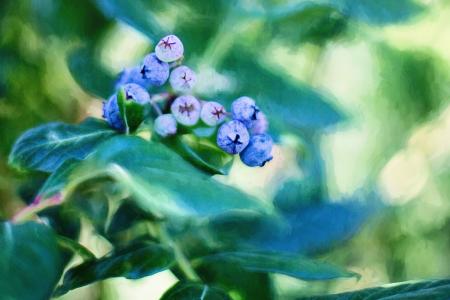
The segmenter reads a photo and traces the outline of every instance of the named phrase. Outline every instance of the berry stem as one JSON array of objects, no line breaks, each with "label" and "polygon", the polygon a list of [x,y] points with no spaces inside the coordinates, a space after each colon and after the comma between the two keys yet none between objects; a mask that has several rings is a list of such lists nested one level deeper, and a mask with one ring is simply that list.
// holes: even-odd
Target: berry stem
[{"label": "berry stem", "polygon": [[169,64],[170,69],[173,69],[181,65],[182,65],[184,58],[184,56],[181,57],[181,58]]},{"label": "berry stem", "polygon": [[160,116],[162,115],[162,112],[160,108],[157,103],[156,103],[152,101],[150,101],[150,103],[153,108],[159,117]]}]

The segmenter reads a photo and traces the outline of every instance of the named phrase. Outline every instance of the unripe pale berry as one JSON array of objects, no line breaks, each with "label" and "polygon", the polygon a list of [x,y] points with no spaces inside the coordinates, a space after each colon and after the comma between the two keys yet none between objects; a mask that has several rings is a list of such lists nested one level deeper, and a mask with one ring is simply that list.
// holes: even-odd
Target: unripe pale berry
[{"label": "unripe pale berry", "polygon": [[225,109],[220,103],[212,101],[208,101],[210,102],[204,102],[202,105],[201,111],[201,115],[200,116],[202,121],[209,126],[214,126],[220,123],[225,119],[226,115],[227,114]]},{"label": "unripe pale berry", "polygon": [[139,85],[146,89],[148,89],[151,85],[151,83],[147,80],[143,78],[141,72],[141,68],[139,67],[134,67],[130,68],[127,68],[122,71],[118,76],[118,80],[116,81],[115,88],[116,90],[120,88],[122,86],[129,83],[134,83]]},{"label": "unripe pale berry", "polygon": [[244,150],[247,146],[249,142],[249,133],[247,129],[244,124],[236,120],[232,120],[232,121],[225,123],[219,128],[217,136],[217,144],[221,149],[230,154],[235,154],[239,153]]},{"label": "unripe pale berry", "polygon": [[171,86],[176,92],[185,93],[189,93],[192,89],[194,86],[196,82],[196,76],[195,72],[190,69],[189,67],[185,66],[180,66],[176,68],[171,72],[169,81]]},{"label": "unripe pale berry", "polygon": [[193,126],[198,122],[200,115],[201,106],[199,101],[194,97],[190,95],[183,95],[175,99],[171,106],[171,112],[177,121],[181,124],[187,126]]},{"label": "unripe pale berry", "polygon": [[154,127],[155,131],[159,136],[165,137],[176,134],[177,130],[177,124],[176,120],[172,114],[164,114],[159,116],[155,119]]},{"label": "unripe pale berry", "polygon": [[269,161],[273,158],[271,153],[272,153],[273,142],[271,137],[266,134],[258,134],[260,135],[255,135],[251,137],[248,146],[240,153],[240,157],[243,163],[250,167],[263,166]]},{"label": "unripe pale berry", "polygon": [[145,57],[142,65],[140,71],[140,73],[143,79],[148,81],[151,84],[155,86],[161,86],[166,82],[169,77],[170,69],[169,64],[158,59],[155,53],[150,53]]},{"label": "unripe pale berry", "polygon": [[248,128],[252,127],[253,123],[256,119],[256,116],[259,111],[259,109],[256,105],[255,101],[248,97],[244,96],[235,100],[232,104],[232,110],[231,108],[233,119],[241,121]]},{"label": "unripe pale berry", "polygon": [[183,56],[184,50],[183,44],[177,36],[173,35],[168,35],[160,40],[156,46],[155,49],[156,56],[163,62],[171,62],[175,61],[179,59]]},{"label": "unripe pale berry", "polygon": [[268,127],[268,122],[266,116],[263,112],[259,111],[256,115],[256,120],[253,121],[251,126],[250,131],[252,135],[261,134],[265,133],[267,131]]},{"label": "unripe pale berry", "polygon": [[103,116],[110,126],[115,129],[120,131],[124,131],[125,129],[125,123],[123,122],[117,100],[117,97],[114,93],[107,101],[103,102]]},{"label": "unripe pale berry", "polygon": [[128,101],[133,101],[139,104],[145,104],[150,102],[150,96],[146,90],[137,84],[131,83],[123,86],[125,93],[125,99]]}]

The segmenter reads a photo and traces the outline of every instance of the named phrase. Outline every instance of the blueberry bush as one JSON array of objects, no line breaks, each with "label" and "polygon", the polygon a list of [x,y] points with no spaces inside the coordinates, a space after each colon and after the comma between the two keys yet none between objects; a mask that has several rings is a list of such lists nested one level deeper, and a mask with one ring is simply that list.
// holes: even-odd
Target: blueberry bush
[{"label": "blueberry bush", "polygon": [[[45,299],[64,297],[73,290],[112,278],[135,280],[170,271],[178,281],[159,298],[165,300],[190,299],[450,299],[450,279],[417,280],[329,295],[306,288],[297,293],[278,291],[277,279],[289,277],[311,286],[318,283],[325,287],[337,281],[357,282],[365,278],[347,262],[330,260],[327,256],[355,236],[363,226],[387,209],[372,181],[344,199],[333,199],[327,185],[325,160],[320,149],[320,138],[349,120],[332,102],[331,96],[314,86],[313,80],[301,84],[263,59],[263,55],[275,39],[291,50],[307,43],[318,58],[331,43],[364,34],[352,28],[381,27],[406,22],[426,12],[427,7],[413,0],[255,1],[193,1],[187,0],[163,1],[85,0],[78,7],[70,1],[31,1],[32,15],[43,18],[40,30],[56,36],[82,41],[68,51],[66,62],[71,75],[84,92],[95,98],[101,113],[90,113],[80,122],[67,117],[68,122],[49,122],[26,130],[15,140],[7,161],[11,169],[26,178],[22,187],[25,206],[15,210],[12,216],[0,224],[0,299]],[[304,172],[303,177],[285,180],[264,200],[227,181],[235,165],[245,168],[259,181],[258,172],[269,169],[279,161],[280,149],[294,139],[295,164]],[[105,37],[112,26],[127,26],[143,35],[152,46],[133,63],[115,75],[101,63]],[[109,250],[100,255],[82,240],[86,232],[101,239]],[[60,13],[78,9],[91,24],[80,24]],[[124,37],[111,46],[111,53],[128,41]],[[390,52],[394,62],[396,53],[383,44],[380,51]],[[48,104],[37,102],[45,110]]]}]

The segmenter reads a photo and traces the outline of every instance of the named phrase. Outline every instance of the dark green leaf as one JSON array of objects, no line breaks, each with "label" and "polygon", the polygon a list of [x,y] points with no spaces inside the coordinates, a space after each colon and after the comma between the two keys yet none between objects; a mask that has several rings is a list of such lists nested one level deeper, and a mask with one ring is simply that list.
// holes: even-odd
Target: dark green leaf
[{"label": "dark green leaf", "polygon": [[93,260],[96,258],[94,254],[89,250],[82,245],[75,241],[66,237],[58,235],[57,238],[57,242],[60,247],[68,250],[75,254],[77,254],[84,260]]},{"label": "dark green leaf", "polygon": [[301,180],[293,180],[285,182],[279,190],[275,196],[274,201],[274,206],[283,211],[287,212],[299,209],[299,207],[314,203],[320,202],[322,198],[320,191],[320,184],[308,178]]},{"label": "dark green leaf", "polygon": [[217,288],[208,286],[204,284],[191,282],[178,282],[165,293],[161,298],[161,300],[231,300],[227,293]]},{"label": "dark green leaf", "polygon": [[[74,176],[79,180],[86,179],[92,179],[107,175],[114,179],[130,191],[140,207],[145,211],[160,217],[203,215],[212,215],[235,209],[251,209],[263,211],[271,211],[271,206],[263,202],[253,198],[229,186],[223,184],[206,175],[185,161],[175,153],[161,144],[149,142],[137,137],[121,136],[111,139],[100,146],[94,155],[81,166]],[[49,180],[60,175],[56,173],[49,178]],[[41,193],[46,194],[45,190]]]},{"label": "dark green leaf", "polygon": [[301,1],[290,4],[279,6],[272,9],[269,14],[269,18],[281,18],[290,16],[312,8],[318,5],[324,5],[336,8],[343,14],[358,20],[378,25],[383,25],[391,23],[396,23],[406,21],[412,17],[416,16],[424,10],[424,6],[419,4],[413,0],[399,0],[395,1],[387,0],[361,0],[357,1],[351,0],[320,0],[315,2]]},{"label": "dark green leaf", "polygon": [[68,60],[68,64],[71,74],[80,86],[87,92],[100,97],[100,98],[107,99],[114,91],[115,78],[101,65],[99,56],[92,50],[88,48],[80,48],[70,53]]},{"label": "dark green leaf", "polygon": [[128,229],[137,223],[141,221],[147,220],[151,220],[152,216],[143,212],[131,199],[128,199],[123,201],[123,202],[117,210],[112,218],[107,230],[107,235],[110,236],[116,234],[120,232]]},{"label": "dark green leaf", "polygon": [[206,265],[199,265],[195,270],[206,284],[216,286],[220,286],[229,291],[233,291],[233,299],[247,299],[270,300],[274,300],[274,290],[272,281],[268,274],[252,272],[247,271],[237,264],[233,264],[217,261]]},{"label": "dark green leaf", "polygon": [[[376,204],[367,205],[354,201],[347,200],[340,203],[317,203],[296,207],[298,208],[283,213],[283,220],[280,226],[274,230],[269,231],[265,230],[248,241],[258,248],[273,251],[283,251],[299,253],[315,253],[332,247],[347,240],[357,233],[364,222],[369,216],[377,211]],[[372,199],[374,203],[377,199]]]},{"label": "dark green leaf", "polygon": [[49,198],[54,195],[58,194],[64,187],[70,178],[70,176],[75,169],[78,165],[80,161],[72,159],[67,160],[54,172],[52,174],[45,182],[42,186],[39,191],[38,197],[45,199]]},{"label": "dark green leaf", "polygon": [[450,279],[444,279],[438,280],[416,282],[412,282],[398,283],[385,286],[360,290],[352,292],[331,295],[299,298],[298,300],[426,300],[430,299],[437,300],[445,300],[449,299],[450,291]]},{"label": "dark green leaf", "polygon": [[256,213],[242,212],[232,212],[210,218],[208,223],[202,224],[193,230],[193,234],[204,239],[207,244],[214,245],[219,249],[249,249],[280,252],[311,254],[327,250],[347,240],[357,233],[366,219],[377,211],[375,205],[364,205],[355,201],[349,201],[341,203],[318,203],[301,205],[297,203],[291,210],[282,212],[278,215],[269,216]]},{"label": "dark green leaf", "polygon": [[63,295],[70,290],[86,285],[90,284],[97,281],[115,277],[124,277],[130,279],[137,279],[157,273],[169,268],[174,262],[173,254],[170,249],[154,243],[142,243],[129,246],[126,248],[113,252],[108,255],[97,260],[90,260],[70,269],[65,273],[62,285],[56,289],[55,296]]},{"label": "dark green leaf", "polygon": [[328,2],[332,5],[336,5],[343,13],[355,18],[369,23],[381,25],[385,24],[403,22],[417,15],[424,10],[424,6],[413,0],[398,0],[394,1],[388,0],[361,0],[357,1],[351,0],[329,0]]},{"label": "dark green leaf", "polygon": [[0,224],[0,294],[2,299],[39,300],[49,299],[62,273],[64,267],[61,252],[59,251],[54,232],[47,226],[33,222],[17,225],[8,222]]},{"label": "dark green leaf", "polygon": [[90,119],[78,125],[74,125],[61,123],[50,123],[31,129],[23,134],[16,142],[9,157],[9,163],[13,166],[19,169],[25,169],[38,170],[48,172],[53,172],[67,160],[72,159],[83,159],[92,152],[103,141],[115,135],[115,132],[107,126],[105,122],[99,120]]},{"label": "dark green leaf", "polygon": [[347,271],[330,264],[287,253],[275,252],[226,252],[204,257],[199,260],[201,264],[206,264],[217,261],[240,266],[244,269],[251,272],[272,273],[282,274],[304,280],[324,280],[347,277],[354,277],[359,275],[352,272]]}]

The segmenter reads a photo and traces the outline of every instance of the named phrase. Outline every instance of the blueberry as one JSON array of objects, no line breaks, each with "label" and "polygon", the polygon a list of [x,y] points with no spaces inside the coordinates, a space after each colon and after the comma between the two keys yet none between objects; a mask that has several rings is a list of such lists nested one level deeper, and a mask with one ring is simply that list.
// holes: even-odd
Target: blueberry
[{"label": "blueberry", "polygon": [[256,120],[253,121],[251,126],[250,131],[252,135],[261,134],[265,133],[267,131],[268,127],[268,122],[266,116],[263,112],[259,111],[256,115]]},{"label": "blueberry", "polygon": [[184,48],[182,43],[178,37],[174,35],[168,35],[160,40],[156,46],[155,49],[156,56],[163,62],[172,62],[177,60],[183,57]]},{"label": "blueberry", "polygon": [[159,135],[163,137],[165,137],[176,134],[177,130],[177,124],[175,119],[173,115],[171,114],[165,114],[158,116],[155,120],[154,126],[155,132]]},{"label": "blueberry", "polygon": [[196,82],[196,73],[186,66],[180,66],[171,71],[170,78],[169,80],[172,87],[176,92],[185,93],[189,93],[192,89]]},{"label": "blueberry", "polygon": [[237,120],[233,120],[224,124],[219,128],[217,136],[217,144],[221,149],[230,154],[235,154],[239,153],[244,150],[247,146],[249,142],[249,133],[247,129],[244,124]]},{"label": "blueberry", "polygon": [[219,103],[212,101],[208,101],[210,102],[204,102],[201,109],[201,113],[200,116],[202,121],[209,126],[214,126],[222,122],[225,118],[227,113],[226,112],[225,108]]},{"label": "blueberry", "polygon": [[151,84],[155,86],[160,86],[164,84],[167,80],[169,76],[170,70],[169,64],[158,59],[155,53],[150,53],[145,57],[142,65],[140,71],[141,77],[146,80]]},{"label": "blueberry", "polygon": [[125,131],[125,124],[121,116],[120,111],[117,100],[117,97],[114,93],[107,101],[103,102],[103,116],[111,127],[119,131]]},{"label": "blueberry", "polygon": [[139,67],[135,67],[131,68],[127,68],[122,71],[118,76],[118,77],[117,81],[115,85],[115,89],[117,90],[123,85],[130,83],[134,83],[139,85],[146,89],[148,89],[151,85],[150,81],[147,80],[143,78],[141,72],[141,68]]},{"label": "blueberry", "polygon": [[139,104],[145,104],[150,102],[150,96],[146,90],[144,88],[137,84],[133,83],[128,83],[130,84],[126,84],[123,86],[125,93],[125,99],[128,101],[133,101]]},{"label": "blueberry", "polygon": [[244,97],[237,98],[232,104],[232,114],[233,118],[242,122],[248,128],[252,127],[253,123],[257,118],[257,113],[259,112],[259,108],[256,105],[254,100],[248,97]]},{"label": "blueberry", "polygon": [[183,95],[175,99],[171,106],[171,112],[177,121],[181,124],[187,126],[191,126],[195,125],[198,121],[200,116],[200,112],[201,108],[200,103],[195,97],[188,95]]},{"label": "blueberry", "polygon": [[269,161],[273,158],[271,153],[272,151],[273,143],[272,139],[269,135],[265,134],[259,134],[251,137],[248,146],[240,153],[240,157],[243,163],[250,167],[263,166]]}]

